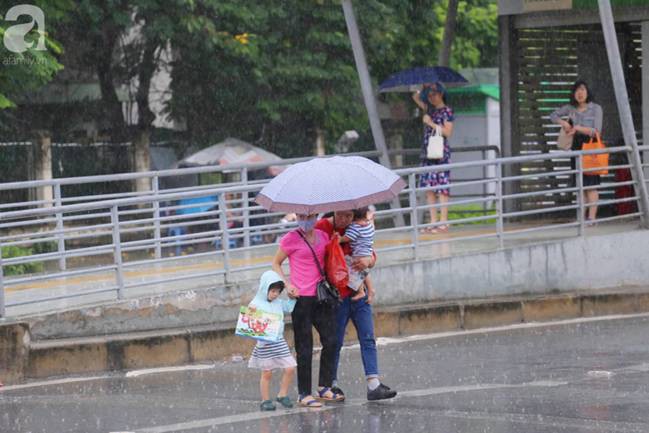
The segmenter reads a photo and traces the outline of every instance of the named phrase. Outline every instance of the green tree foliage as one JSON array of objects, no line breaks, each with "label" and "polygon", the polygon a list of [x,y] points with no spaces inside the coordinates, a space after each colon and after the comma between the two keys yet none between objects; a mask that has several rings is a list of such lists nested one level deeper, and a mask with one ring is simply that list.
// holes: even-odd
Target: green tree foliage
[{"label": "green tree foliage", "polygon": [[[141,128],[150,127],[152,117],[146,104],[147,84],[152,68],[164,66],[159,55],[162,47],[172,47],[174,54],[172,65],[172,98],[167,107],[169,116],[186,121],[190,142],[204,146],[229,136],[237,136],[286,156],[311,154],[316,135],[323,131],[328,143],[333,143],[344,130],[355,129],[363,133],[369,129],[340,0],[75,0],[55,0],[46,3],[58,6],[54,36],[74,55],[72,67],[88,73],[101,83],[103,108],[99,121],[121,131],[126,139],[134,137],[123,122],[117,90],[125,85],[139,85],[134,95],[142,109]],[[354,4],[372,77],[378,81],[401,69],[435,64],[443,32],[447,0],[356,0]],[[458,25],[451,57],[451,67],[492,66],[496,61],[496,0],[462,0],[458,9]],[[8,105],[8,95],[22,92],[48,81],[57,69],[55,43],[51,51],[26,54],[47,57],[47,62],[25,75],[24,65],[0,69],[0,104]],[[128,34],[136,27],[142,37],[130,38]]]},{"label": "green tree foliage", "polygon": [[[205,144],[233,135],[257,143],[286,157],[311,153],[317,129],[324,130],[330,144],[346,129],[367,130],[368,125],[350,43],[340,2],[335,0],[267,0],[263,6],[252,0],[219,1],[214,7],[215,15],[209,31],[199,32],[175,45],[180,55],[173,69],[173,99],[170,113],[186,120],[193,141]],[[445,21],[446,0],[368,0],[353,2],[373,78],[380,80],[399,70],[415,66],[435,64]],[[497,35],[495,2],[486,0],[460,1],[455,47],[451,59],[451,67],[492,66],[496,61]],[[204,37],[213,33],[220,35],[217,39]]]},{"label": "green tree foliage", "polygon": [[[32,20],[27,16],[20,16],[17,21],[4,21],[5,13],[17,3],[13,1],[0,0],[0,110],[15,106],[15,99],[21,95],[38,88],[52,79],[56,72],[63,68],[58,62],[56,57],[61,53],[62,49],[60,45],[46,34],[45,41],[46,51],[39,51],[35,49],[40,34],[36,25],[24,38],[27,43],[33,43],[32,47],[23,53],[15,53],[7,49],[3,43],[5,32],[11,26],[28,23]],[[46,21],[45,32],[49,22],[54,21],[60,18],[62,2],[58,1],[46,2],[30,2],[42,8],[44,12]]]},{"label": "green tree foliage", "polygon": [[[318,128],[333,135],[351,127],[363,128],[366,123],[354,62],[340,3],[334,0],[307,2],[296,0],[267,0],[262,7],[254,1],[219,2],[216,24],[224,38],[217,44],[199,35],[178,45],[181,56],[173,69],[173,89],[175,97],[171,107],[171,113],[187,120],[192,139],[202,143],[212,142],[232,135],[258,143],[285,156],[302,155],[311,148]],[[379,4],[371,0],[367,4]]]}]

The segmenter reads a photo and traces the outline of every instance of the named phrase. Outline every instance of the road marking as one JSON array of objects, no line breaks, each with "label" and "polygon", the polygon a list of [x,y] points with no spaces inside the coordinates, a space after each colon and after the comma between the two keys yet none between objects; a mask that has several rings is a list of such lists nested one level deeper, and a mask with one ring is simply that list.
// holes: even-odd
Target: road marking
[{"label": "road marking", "polygon": [[125,377],[129,378],[152,374],[171,372],[187,371],[196,370],[204,370],[216,368],[216,364],[199,364],[197,365],[190,365],[169,367],[146,369],[136,370],[130,371],[125,374]]},{"label": "road marking", "polygon": [[523,424],[527,425],[532,424],[545,427],[552,426],[555,430],[559,428],[567,430],[585,430],[589,432],[598,431],[610,433],[614,432],[625,433],[646,433],[647,429],[647,424],[634,422],[620,421],[613,421],[598,419],[592,419],[577,417],[556,416],[539,414],[511,413],[463,412],[465,411],[448,410],[434,412],[440,416],[465,420],[478,420],[496,422],[505,422],[515,424]]},{"label": "road marking", "polygon": [[[247,413],[186,422],[167,425],[143,428],[134,430],[133,433],[166,433],[211,427],[219,425],[256,421],[275,417],[288,416],[300,413],[320,412],[339,408],[358,407],[371,404],[380,404],[390,402],[386,400],[381,403],[377,402],[369,402],[363,399],[348,399],[343,404],[327,405],[317,409],[301,408],[295,410],[272,412],[251,412]],[[410,397],[418,397],[452,393],[511,388],[540,387],[550,387],[566,385],[568,382],[550,381],[535,381],[518,384],[482,384],[439,387],[424,389],[400,392],[394,400]]]},{"label": "road marking", "polygon": [[301,408],[290,410],[282,410],[270,412],[255,412],[193,421],[168,425],[139,429],[133,431],[132,433],[161,433],[174,432],[202,428],[248,421],[253,421],[278,417],[288,416],[300,413],[307,413],[328,411],[337,408],[337,406],[324,406],[320,408]]},{"label": "road marking", "polygon": [[463,392],[477,391],[499,389],[537,387],[554,387],[566,385],[570,383],[566,381],[557,381],[548,380],[544,381],[536,381],[517,384],[480,384],[456,386],[439,387],[426,389],[407,391],[399,391],[397,398],[402,397],[419,397],[443,394]]},{"label": "road marking", "polygon": [[101,376],[82,377],[74,378],[59,379],[35,382],[27,383],[28,384],[11,385],[0,387],[0,393],[8,391],[32,388],[38,387],[73,383],[107,379],[107,378],[116,377],[115,375],[105,375]]},{"label": "road marking", "polygon": [[[637,313],[635,314],[600,316],[596,317],[568,319],[558,321],[546,322],[533,322],[466,330],[451,331],[427,334],[422,334],[400,337],[380,337],[376,339],[377,346],[385,346],[414,341],[432,340],[459,336],[476,335],[489,333],[504,332],[514,330],[542,328],[605,321],[642,318],[649,318],[649,313]],[[343,350],[359,349],[360,345],[356,343],[342,347]]]}]

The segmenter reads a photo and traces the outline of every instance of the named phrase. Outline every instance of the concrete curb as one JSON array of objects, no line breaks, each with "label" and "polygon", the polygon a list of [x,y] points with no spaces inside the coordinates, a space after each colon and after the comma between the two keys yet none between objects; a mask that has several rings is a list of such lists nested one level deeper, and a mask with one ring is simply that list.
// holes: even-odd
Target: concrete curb
[{"label": "concrete curb", "polygon": [[[208,326],[170,330],[56,340],[30,341],[28,325],[24,323],[0,325],[0,381],[9,384],[31,379],[62,375],[83,374],[117,370],[147,368],[220,360],[236,355],[248,356],[255,341],[234,337],[234,329],[219,329]],[[527,296],[512,298],[477,300],[382,308],[375,311],[375,328],[377,336],[388,337],[487,327],[528,322],[537,322],[604,315],[649,312],[649,293],[589,293],[565,295]],[[351,342],[356,340],[354,328],[348,326],[346,340]],[[292,327],[287,323],[287,341],[292,342]]]}]

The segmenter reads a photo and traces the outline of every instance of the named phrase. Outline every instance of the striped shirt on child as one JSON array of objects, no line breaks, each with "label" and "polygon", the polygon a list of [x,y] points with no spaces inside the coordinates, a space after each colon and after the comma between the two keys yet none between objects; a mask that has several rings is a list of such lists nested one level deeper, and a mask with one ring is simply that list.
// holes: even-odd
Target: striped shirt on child
[{"label": "striped shirt on child", "polygon": [[373,244],[375,228],[372,224],[363,225],[353,222],[346,228],[345,236],[349,238],[353,257],[371,256],[373,252]]}]

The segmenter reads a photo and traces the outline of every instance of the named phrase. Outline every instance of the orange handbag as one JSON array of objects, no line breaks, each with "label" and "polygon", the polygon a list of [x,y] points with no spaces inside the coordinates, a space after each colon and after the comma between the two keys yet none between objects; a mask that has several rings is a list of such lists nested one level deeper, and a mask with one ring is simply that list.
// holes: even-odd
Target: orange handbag
[{"label": "orange handbag", "polygon": [[[582,155],[582,166],[584,170],[584,175],[605,175],[609,173],[607,168],[609,164],[609,153],[602,153],[600,154]],[[599,134],[596,131],[595,137],[591,137],[589,141],[583,144],[582,150],[590,150],[605,149],[606,147],[603,143]],[[585,171],[591,169],[596,169],[598,168],[601,170]]]}]

